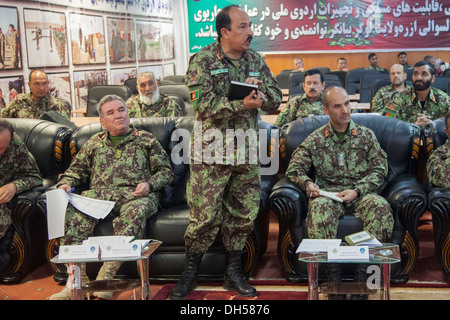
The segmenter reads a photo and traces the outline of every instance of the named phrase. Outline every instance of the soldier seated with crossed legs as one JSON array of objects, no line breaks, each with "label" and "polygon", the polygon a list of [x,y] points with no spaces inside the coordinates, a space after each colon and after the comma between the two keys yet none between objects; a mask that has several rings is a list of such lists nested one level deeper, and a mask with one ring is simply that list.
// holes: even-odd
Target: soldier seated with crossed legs
[{"label": "soldier seated with crossed legs", "polygon": [[[308,237],[314,239],[332,239],[337,237],[338,218],[346,212],[353,213],[357,219],[361,221],[365,229],[383,243],[391,237],[394,221],[391,207],[387,201],[377,194],[377,190],[382,183],[388,171],[387,158],[386,154],[379,144],[373,132],[369,128],[353,123],[348,95],[344,88],[333,86],[325,90],[323,96],[324,113],[330,116],[329,123],[313,132],[297,148],[293,154],[286,173],[287,177],[305,191],[310,198],[309,203],[309,211],[306,221]],[[329,281],[340,281],[341,276],[339,264],[327,264],[327,275]],[[367,279],[367,264],[358,264],[355,276],[355,281],[362,282]],[[343,203],[319,195],[321,189],[334,192],[339,192],[337,196],[342,198]],[[313,182],[307,174],[313,168],[317,182]],[[345,298],[345,296],[339,295],[329,298]],[[351,298],[368,298],[355,296]]]},{"label": "soldier seated with crossed legs", "polygon": [[[60,176],[57,186],[69,193],[71,189],[89,181],[89,190],[84,191],[82,195],[87,197],[115,202],[115,206],[109,215],[113,215],[113,225],[114,235],[142,237],[147,219],[157,213],[161,189],[172,182],[173,176],[169,158],[154,135],[142,130],[138,130],[131,126],[125,103],[120,97],[113,95],[107,95],[99,101],[97,108],[100,118],[100,123],[107,130],[94,135],[87,141],[73,160],[66,172]],[[80,212],[69,204],[66,214],[65,236],[61,240],[61,244],[65,245],[80,244],[84,240],[93,235],[94,228],[98,224],[97,220]],[[104,262],[97,276],[97,280],[112,280],[123,262]],[[66,300],[71,299],[70,278],[65,287],[61,292],[51,296],[50,300]],[[105,299],[112,299],[112,292],[94,292],[94,296]],[[86,274],[86,265],[82,263],[81,270],[82,285],[89,280]]]}]

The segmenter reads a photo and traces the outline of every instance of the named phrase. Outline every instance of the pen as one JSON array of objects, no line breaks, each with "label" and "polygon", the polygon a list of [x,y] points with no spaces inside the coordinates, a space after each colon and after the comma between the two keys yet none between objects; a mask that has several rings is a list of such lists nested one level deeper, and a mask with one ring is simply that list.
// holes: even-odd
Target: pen
[{"label": "pen", "polygon": [[71,188],[68,193],[73,193],[71,192],[75,191],[75,188]]}]

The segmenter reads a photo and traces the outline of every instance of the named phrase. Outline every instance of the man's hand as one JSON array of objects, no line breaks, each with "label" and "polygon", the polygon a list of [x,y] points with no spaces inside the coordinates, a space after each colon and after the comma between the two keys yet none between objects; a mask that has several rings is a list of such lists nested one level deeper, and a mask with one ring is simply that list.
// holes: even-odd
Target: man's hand
[{"label": "man's hand", "polygon": [[306,185],[306,189],[305,190],[309,199],[311,197],[316,197],[320,196],[319,189],[319,187],[314,183],[310,181],[308,181]]},{"label": "man's hand", "polygon": [[430,116],[427,116],[423,114],[418,114],[418,117],[415,123],[413,124],[420,126],[420,127],[426,124],[427,123],[432,121]]},{"label": "man's hand", "polygon": [[68,184],[64,184],[60,186],[59,185],[58,189],[63,189],[66,193],[70,193],[71,188]]},{"label": "man's hand", "polygon": [[[253,90],[247,97],[245,97],[243,101],[245,109],[256,109],[261,107],[263,102],[264,102],[265,96],[261,91],[257,90]],[[252,77],[245,79],[245,83],[255,84],[258,85],[259,90],[262,84],[262,81]]]},{"label": "man's hand", "polygon": [[150,187],[148,183],[147,182],[143,182],[138,184],[135,190],[132,194],[134,196],[138,197],[143,196],[147,196],[150,190]]},{"label": "man's hand", "polygon": [[0,188],[0,204],[8,203],[13,198],[17,191],[17,188],[15,184],[13,183],[8,183]]},{"label": "man's hand", "polygon": [[345,190],[337,194],[336,196],[342,199],[344,203],[349,203],[356,199],[357,197],[358,196],[356,191],[348,189],[349,190]]}]

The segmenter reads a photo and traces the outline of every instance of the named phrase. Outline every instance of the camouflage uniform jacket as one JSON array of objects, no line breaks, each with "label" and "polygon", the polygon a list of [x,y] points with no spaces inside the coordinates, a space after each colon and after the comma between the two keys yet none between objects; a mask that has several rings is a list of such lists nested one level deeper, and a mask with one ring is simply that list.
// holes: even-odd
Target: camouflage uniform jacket
[{"label": "camouflage uniform jacket", "polygon": [[416,95],[414,88],[412,87],[396,95],[392,100],[390,104],[385,107],[382,113],[383,115],[396,118],[406,122],[415,123],[419,113],[427,115],[433,120],[444,117],[450,105],[450,98],[446,93],[439,89],[431,87],[431,89],[423,109]]},{"label": "camouflage uniform jacket", "polygon": [[19,94],[2,113],[2,118],[30,118],[39,119],[42,114],[47,111],[53,110],[58,112],[62,115],[69,119],[70,119],[71,115],[70,107],[66,101],[62,99],[52,97],[49,92],[44,98],[36,102],[32,98],[32,93],[26,94]]},{"label": "camouflage uniform jacket", "polygon": [[64,174],[60,175],[57,186],[64,184],[74,187],[84,183],[90,182],[90,190],[82,192],[84,196],[95,198],[101,196],[102,200],[110,200],[113,194],[119,194],[125,199],[131,199],[135,197],[131,194],[140,182],[149,182],[151,192],[156,192],[169,185],[173,179],[173,175],[169,158],[154,135],[148,132],[132,128],[133,132],[115,147],[110,140],[106,131],[95,134],[82,147]]},{"label": "camouflage uniform jacket", "polygon": [[431,155],[427,162],[427,172],[429,181],[434,185],[443,188],[450,188],[450,140],[447,140],[445,144],[436,149]]},{"label": "camouflage uniform jacket", "polygon": [[182,109],[176,101],[167,95],[161,94],[157,102],[151,105],[147,105],[142,102],[141,101],[139,94],[137,94],[129,98],[126,102],[127,109],[130,118],[153,117],[177,117],[184,116]]},{"label": "camouflage uniform jacket", "polygon": [[369,70],[375,70],[380,72],[384,72],[385,71],[384,68],[383,68],[379,66],[374,67],[370,65],[364,69]]},{"label": "camouflage uniform jacket", "polygon": [[[383,87],[379,89],[373,98],[372,101],[371,107],[373,112],[381,113],[383,110],[393,98],[396,94],[400,92],[400,91],[395,90],[395,89],[392,85],[392,84]],[[408,90],[412,87],[406,83],[404,83],[404,90]]]},{"label": "camouflage uniform jacket", "polygon": [[338,192],[348,189],[358,188],[363,196],[368,193],[376,193],[378,188],[383,182],[388,171],[387,158],[386,154],[379,144],[373,132],[366,127],[356,124],[351,120],[348,130],[342,140],[337,137],[330,123],[314,131],[297,147],[292,156],[286,174],[289,179],[304,190],[307,182],[312,180],[307,175],[310,169],[314,170],[318,186],[323,190]]},{"label": "camouflage uniform jacket", "polygon": [[5,152],[0,158],[0,187],[5,185],[11,182],[15,184],[18,193],[26,191],[38,186],[42,185],[42,180],[35,160],[31,154],[27,149],[24,143],[18,135],[14,134],[8,147]]},{"label": "camouflage uniform jacket", "polygon": [[286,108],[278,117],[276,121],[276,126],[280,127],[292,121],[311,115],[323,115],[322,95],[316,101],[312,102],[310,101],[305,92],[305,94],[292,97],[287,103]]},{"label": "camouflage uniform jacket", "polygon": [[[262,81],[261,89],[268,101],[263,103],[261,109],[265,111],[274,111],[279,107],[282,97],[282,92],[267,65],[258,53],[251,49],[247,50],[240,61],[239,67],[235,66],[224,53],[218,40],[207,46],[192,57],[186,75],[186,81],[188,85],[195,114],[196,125],[201,124],[201,128],[194,127],[192,138],[192,159],[200,162],[204,161],[202,153],[214,138],[205,134],[206,131],[221,134],[225,141],[227,129],[234,130],[242,129],[245,133],[248,129],[258,130],[258,109],[248,110],[244,108],[243,100],[229,100],[228,95],[231,80],[244,82],[246,78],[253,77]],[[224,141],[222,151],[224,163],[228,163],[226,159],[226,145]],[[199,143],[199,139],[202,143],[201,148],[196,148],[195,142]],[[248,141],[242,147],[248,150]],[[234,144],[234,157],[236,154],[236,144]],[[198,137],[200,132],[203,137]]]}]

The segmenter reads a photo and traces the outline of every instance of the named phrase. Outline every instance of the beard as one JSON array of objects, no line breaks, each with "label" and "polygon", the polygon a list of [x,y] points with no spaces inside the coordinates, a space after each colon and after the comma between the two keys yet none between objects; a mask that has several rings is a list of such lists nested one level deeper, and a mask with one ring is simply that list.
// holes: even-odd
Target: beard
[{"label": "beard", "polygon": [[431,80],[425,82],[423,81],[417,81],[413,83],[413,85],[414,89],[418,91],[422,91],[428,89],[431,85]]},{"label": "beard", "polygon": [[155,92],[150,96],[148,96],[139,92],[139,94],[141,102],[142,102],[147,105],[151,105],[157,102],[160,96],[159,89],[160,88],[156,88]]}]

